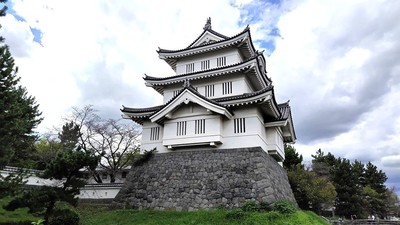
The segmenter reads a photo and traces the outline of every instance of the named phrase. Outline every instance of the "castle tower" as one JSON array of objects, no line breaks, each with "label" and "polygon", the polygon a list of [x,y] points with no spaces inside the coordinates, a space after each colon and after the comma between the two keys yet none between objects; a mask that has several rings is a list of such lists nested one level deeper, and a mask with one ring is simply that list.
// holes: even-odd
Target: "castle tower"
[{"label": "castle tower", "polygon": [[284,198],[294,201],[285,172],[281,166],[284,159],[284,143],[293,143],[296,139],[289,102],[278,104],[275,99],[274,90],[271,79],[267,75],[264,55],[253,47],[249,26],[230,38],[211,29],[211,21],[209,17],[201,34],[186,48],[178,50],[158,49],[158,54],[175,72],[174,76],[162,77],[144,76],[146,86],[151,87],[163,96],[163,105],[146,108],[135,108],[125,107],[121,109],[124,118],[129,119],[143,126],[141,148],[149,150],[156,147],[158,153],[146,164],[137,168],[133,168],[124,187],[116,198],[116,202],[128,204],[134,207],[155,208],[159,209],[172,208],[185,210],[203,208],[210,208],[223,203],[229,207],[237,207],[247,200],[251,200],[272,202],[280,198]]}]

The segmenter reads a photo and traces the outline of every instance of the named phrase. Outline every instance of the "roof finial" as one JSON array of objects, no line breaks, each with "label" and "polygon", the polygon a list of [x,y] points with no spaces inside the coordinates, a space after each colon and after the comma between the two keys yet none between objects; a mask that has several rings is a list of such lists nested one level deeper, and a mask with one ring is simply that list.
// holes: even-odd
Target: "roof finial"
[{"label": "roof finial", "polygon": [[207,21],[203,29],[206,30],[210,30],[211,28],[211,17],[209,17],[208,16]]}]

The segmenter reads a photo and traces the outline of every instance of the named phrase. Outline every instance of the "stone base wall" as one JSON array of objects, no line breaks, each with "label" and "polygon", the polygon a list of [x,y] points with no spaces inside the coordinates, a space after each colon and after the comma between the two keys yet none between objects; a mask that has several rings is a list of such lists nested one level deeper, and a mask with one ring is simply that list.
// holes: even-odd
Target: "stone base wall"
[{"label": "stone base wall", "polygon": [[295,202],[288,180],[286,172],[276,161],[260,148],[244,148],[242,149],[222,149],[191,151],[184,151],[160,154],[156,154],[147,162],[140,166],[131,169],[124,185],[114,200],[114,204],[121,207],[138,208],[149,208],[161,210],[169,209],[176,210],[190,210],[214,208],[222,205],[228,208],[234,208],[239,207],[249,200],[272,203],[280,198]]}]

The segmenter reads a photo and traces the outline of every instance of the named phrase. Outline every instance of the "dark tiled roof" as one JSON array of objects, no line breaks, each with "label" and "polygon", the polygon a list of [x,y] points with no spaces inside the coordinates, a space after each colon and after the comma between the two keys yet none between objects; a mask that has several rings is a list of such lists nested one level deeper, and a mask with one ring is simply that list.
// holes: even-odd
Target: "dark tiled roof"
[{"label": "dark tiled roof", "polygon": [[280,110],[281,114],[280,118],[277,119],[279,120],[284,120],[288,119],[291,114],[291,110],[289,105],[289,101],[287,101],[287,102],[279,104],[278,105],[278,109]]},{"label": "dark tiled roof", "polygon": [[[204,45],[202,45],[191,47],[190,46],[194,43],[200,38],[202,34],[206,32],[208,30],[203,31],[203,33],[188,47],[183,49],[175,50],[170,50],[159,48],[160,49],[156,51],[159,53],[174,53],[187,50],[194,49],[208,45],[211,45],[217,43],[221,43],[225,41],[228,41],[237,37],[247,32],[249,32],[249,36],[250,34],[248,25],[243,31],[229,38],[225,36],[226,38],[219,41],[208,43]],[[213,31],[214,32],[220,35],[222,35],[217,32]],[[222,36],[224,36],[223,34]]]},{"label": "dark tiled roof", "polygon": [[237,66],[243,64],[244,64],[258,57],[258,54],[257,54],[252,57],[251,57],[246,60],[245,61],[233,64],[222,67],[217,67],[206,70],[202,70],[189,73],[182,74],[165,77],[159,77],[149,76],[145,74],[144,80],[166,80],[174,78],[178,78],[185,77],[191,75],[200,74],[206,72],[210,72],[214,71],[221,70]]},{"label": "dark tiled roof", "polygon": [[208,102],[218,106],[222,107],[226,109],[233,115],[233,112],[227,107],[219,103],[218,102],[211,99],[207,98],[199,93],[192,85],[188,85],[186,86],[178,92],[178,94],[172,98],[166,103],[158,110],[155,112],[154,113],[154,114],[157,112],[162,110],[166,107],[173,101],[177,98],[178,98],[180,94],[186,90],[188,90],[195,95]]},{"label": "dark tiled roof", "polygon": [[120,110],[123,112],[136,113],[141,113],[150,112],[158,110],[163,106],[161,105],[152,107],[144,108],[133,108],[122,106],[124,107]]},{"label": "dark tiled roof", "polygon": [[267,92],[272,90],[273,92],[273,86],[271,85],[261,90],[251,93],[245,93],[245,94],[226,97],[217,98],[215,99],[211,99],[207,98],[199,93],[194,87],[190,85],[190,86],[184,88],[180,90],[176,96],[172,98],[166,103],[165,104],[147,108],[130,108],[126,107],[125,106],[123,110],[121,110],[122,112],[133,113],[150,112],[149,113],[147,117],[149,117],[158,111],[162,110],[164,108],[179,96],[184,90],[189,89],[192,93],[206,101],[210,102],[211,103],[227,109],[232,113],[233,113],[223,102],[234,100],[241,100],[259,95],[260,95]]},{"label": "dark tiled roof", "polygon": [[291,108],[289,104],[289,101],[285,102],[278,105],[280,112],[281,110],[281,118],[279,119],[284,120],[290,118],[290,122],[293,129],[293,141],[296,140],[296,132],[295,132],[293,120],[291,112]]},{"label": "dark tiled roof", "polygon": [[244,99],[256,96],[262,94],[271,90],[273,90],[273,86],[271,85],[269,85],[269,86],[265,88],[255,92],[251,93],[245,93],[241,95],[230,96],[228,97],[223,97],[215,99],[213,99],[214,101],[221,102],[235,100]]},{"label": "dark tiled roof", "polygon": [[133,116],[130,116],[131,118],[132,119],[140,124],[142,124],[144,120],[145,119],[150,117],[167,106],[179,96],[184,90],[188,89],[192,93],[204,100],[218,106],[222,107],[226,109],[233,115],[233,112],[227,107],[217,101],[210,99],[207,98],[199,93],[192,85],[188,85],[179,91],[177,95],[172,98],[167,102],[165,104],[152,107],[144,108],[136,108],[124,107],[123,105],[123,109],[121,109],[122,112],[131,113],[147,113],[145,112],[149,113],[145,115],[138,115],[137,117]]},{"label": "dark tiled roof", "polygon": [[228,39],[229,37],[219,33],[211,29],[205,29],[187,48],[186,46],[186,50],[187,49],[189,48],[200,39],[202,35],[208,31],[209,32],[215,35],[224,39]]},{"label": "dark tiled roof", "polygon": [[123,185],[123,183],[95,183],[93,184],[87,184],[83,187],[87,188],[91,188],[96,187],[98,188],[103,187],[122,187]]}]

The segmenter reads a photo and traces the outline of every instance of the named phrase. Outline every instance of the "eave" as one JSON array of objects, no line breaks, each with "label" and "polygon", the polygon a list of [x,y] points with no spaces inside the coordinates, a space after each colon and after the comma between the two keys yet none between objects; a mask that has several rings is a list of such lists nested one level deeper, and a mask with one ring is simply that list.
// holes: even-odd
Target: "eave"
[{"label": "eave", "polygon": [[256,92],[250,93],[246,93],[242,95],[218,98],[213,100],[230,108],[230,107],[234,107],[247,105],[254,104],[265,105],[266,107],[259,108],[264,111],[266,115],[267,115],[275,119],[279,119],[282,116],[275,99],[274,90],[273,86],[269,84],[269,86],[263,89]]},{"label": "eave", "polygon": [[162,109],[162,105],[153,107],[145,108],[132,108],[123,106],[123,107],[121,110],[122,114],[122,118],[126,119],[130,119],[135,122],[141,125],[143,125],[143,122],[149,119],[149,117],[159,110],[161,107]]},{"label": "eave", "polygon": [[144,79],[147,87],[152,87],[162,95],[164,91],[164,86],[177,83],[181,83],[187,80],[195,80],[225,75],[240,72],[247,74],[253,85],[256,90],[260,90],[267,87],[271,84],[271,80],[268,78],[264,69],[260,67],[259,58],[262,56],[258,55],[253,57],[246,61],[235,64],[222,67],[213,68],[208,70],[198,71],[190,73],[177,75],[168,77],[154,77],[145,75]]},{"label": "eave", "polygon": [[185,87],[179,94],[172,99],[159,110],[149,117],[150,121],[159,123],[163,121],[165,118],[169,118],[172,112],[173,112],[183,104],[188,104],[191,102],[199,105],[209,110],[214,112],[225,116],[230,119],[233,117],[233,113],[228,109],[222,105],[218,103],[208,99],[201,95],[191,87]]},{"label": "eave", "polygon": [[285,143],[294,143],[296,140],[296,136],[293,123],[290,106],[289,107],[289,102],[279,104],[278,107],[281,113],[280,117],[274,120],[269,120],[264,122],[264,127],[280,127],[282,131],[283,138]]},{"label": "eave", "polygon": [[229,37],[219,33],[211,29],[204,29],[204,30],[189,46],[185,49],[192,48],[198,46],[199,43],[198,42],[200,39],[208,33],[210,33],[212,35],[222,39],[229,39]]},{"label": "eave", "polygon": [[234,46],[238,47],[240,51],[243,55],[245,59],[249,58],[254,55],[256,51],[252,42],[251,37],[250,30],[247,26],[244,31],[230,38],[215,42],[211,42],[211,43],[187,48],[178,50],[170,50],[158,48],[160,49],[156,52],[159,54],[159,58],[165,60],[171,67],[176,72],[176,65],[177,61],[181,58],[204,53],[215,51],[222,49],[227,48]]}]

